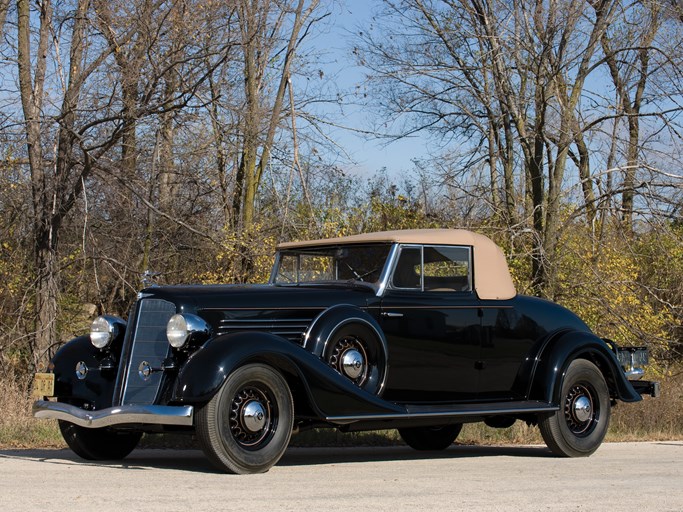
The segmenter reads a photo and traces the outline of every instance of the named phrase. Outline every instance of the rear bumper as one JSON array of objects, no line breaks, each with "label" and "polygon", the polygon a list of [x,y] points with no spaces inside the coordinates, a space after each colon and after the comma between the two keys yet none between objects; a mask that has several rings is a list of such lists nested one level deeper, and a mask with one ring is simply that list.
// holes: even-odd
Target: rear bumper
[{"label": "rear bumper", "polygon": [[655,381],[629,381],[635,390],[637,392],[641,395],[648,395],[655,398],[659,397],[661,392],[660,387],[660,383]]},{"label": "rear bumper", "polygon": [[66,403],[40,400],[33,403],[33,416],[37,418],[46,418],[63,420],[87,428],[98,428],[126,424],[145,424],[183,426],[193,426],[193,406],[127,405],[92,411],[88,411]]}]

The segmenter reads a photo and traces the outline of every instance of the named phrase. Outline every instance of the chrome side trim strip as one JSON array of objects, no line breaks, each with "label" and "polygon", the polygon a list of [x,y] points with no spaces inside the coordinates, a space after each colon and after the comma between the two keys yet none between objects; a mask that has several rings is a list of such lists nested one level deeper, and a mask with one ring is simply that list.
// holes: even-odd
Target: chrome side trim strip
[{"label": "chrome side trim strip", "polygon": [[32,413],[34,417],[64,420],[83,427],[92,428],[98,428],[123,424],[143,424],[189,426],[193,426],[193,406],[130,405],[118,406],[95,411],[88,411],[66,403],[39,400],[33,403]]},{"label": "chrome side trim strip", "polygon": [[468,416],[476,417],[480,416],[501,415],[511,415],[531,413],[559,411],[560,407],[556,405],[545,405],[543,406],[538,406],[510,409],[502,409],[498,408],[486,409],[466,409],[455,411],[417,412],[373,414],[354,416],[326,416],[325,420],[332,423],[347,424],[362,421],[389,420],[393,420],[441,418],[454,418]]}]

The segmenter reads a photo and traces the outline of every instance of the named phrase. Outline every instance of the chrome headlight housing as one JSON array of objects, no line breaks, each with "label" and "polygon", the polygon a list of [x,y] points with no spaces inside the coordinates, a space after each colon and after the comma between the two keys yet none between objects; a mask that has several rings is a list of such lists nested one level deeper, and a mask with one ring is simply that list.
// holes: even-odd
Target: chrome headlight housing
[{"label": "chrome headlight housing", "polygon": [[181,348],[187,345],[190,340],[197,340],[201,342],[208,337],[210,333],[210,329],[207,323],[201,318],[192,314],[177,314],[172,316],[167,324],[166,332],[168,341],[171,346],[175,348]]},{"label": "chrome headlight housing", "polygon": [[99,316],[92,321],[90,332],[90,339],[93,346],[99,349],[103,349],[109,346],[117,337],[121,333],[125,331],[126,326],[126,322],[120,318],[113,316],[103,315],[105,316]]}]

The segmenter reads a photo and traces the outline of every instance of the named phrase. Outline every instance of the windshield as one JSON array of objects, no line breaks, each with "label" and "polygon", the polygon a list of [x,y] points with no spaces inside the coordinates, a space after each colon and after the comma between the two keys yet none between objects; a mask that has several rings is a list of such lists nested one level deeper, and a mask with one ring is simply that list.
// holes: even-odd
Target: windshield
[{"label": "windshield", "polygon": [[273,275],[273,284],[289,284],[318,283],[340,281],[344,282],[353,281],[375,284],[379,282],[380,276],[390,251],[391,245],[387,244],[376,245],[351,245],[305,248],[281,251],[276,262],[277,267]]}]

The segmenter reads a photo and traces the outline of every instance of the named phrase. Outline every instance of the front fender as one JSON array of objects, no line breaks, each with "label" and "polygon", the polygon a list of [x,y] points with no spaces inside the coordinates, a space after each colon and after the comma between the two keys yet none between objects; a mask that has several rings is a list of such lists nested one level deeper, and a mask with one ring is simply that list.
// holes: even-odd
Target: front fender
[{"label": "front fender", "polygon": [[551,338],[536,357],[536,365],[530,385],[529,398],[557,404],[561,401],[560,394],[563,380],[569,365],[574,359],[586,359],[594,363],[601,371],[608,385],[612,398],[616,398],[626,402],[634,402],[642,399],[625,376],[614,354],[602,339],[589,332],[568,331]]},{"label": "front fender", "polygon": [[[59,400],[81,405],[86,403],[94,409],[110,407],[112,403],[117,370],[113,368],[102,369],[103,363],[107,357],[112,358],[116,355],[96,349],[91,343],[89,335],[85,335],[73,339],[60,348],[53,358],[51,363],[55,377],[55,395]],[[78,379],[76,375],[76,365],[82,361],[88,369],[85,379]]]},{"label": "front fender", "polygon": [[266,332],[250,333],[243,332],[220,336],[210,342],[190,357],[179,373],[173,400],[182,403],[199,404],[208,402],[220,388],[231,373],[245,364],[258,362],[266,364],[281,372],[290,386],[296,401],[306,400],[312,415],[321,420],[331,416],[343,416],[363,414],[378,414],[402,412],[403,408],[387,402],[359,388],[338,373],[319,358],[284,338]]}]

